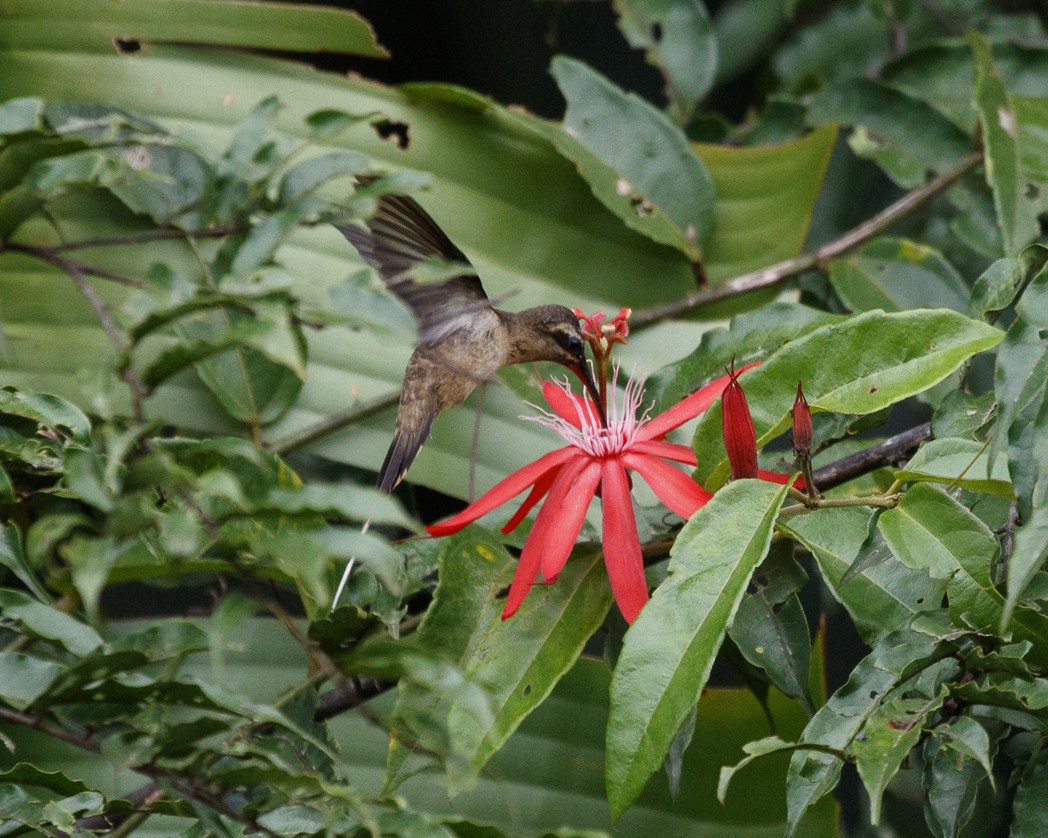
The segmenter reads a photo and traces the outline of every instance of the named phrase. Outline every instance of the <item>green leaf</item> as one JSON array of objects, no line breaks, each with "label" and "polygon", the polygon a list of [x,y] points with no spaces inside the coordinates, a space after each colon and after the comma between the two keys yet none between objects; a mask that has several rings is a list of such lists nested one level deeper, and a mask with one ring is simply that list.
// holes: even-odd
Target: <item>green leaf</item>
[{"label": "green leaf", "polygon": [[857,156],[871,158],[902,188],[912,188],[924,183],[928,170],[942,172],[951,168],[972,149],[969,137],[928,104],[875,80],[866,78],[849,78],[817,93],[807,114],[811,124],[842,123],[854,126],[848,143]]},{"label": "green leaf", "polygon": [[787,541],[788,551],[773,550],[757,570],[734,618],[729,634],[749,663],[764,670],[773,684],[787,696],[800,699],[806,711],[813,714],[815,710],[809,691],[810,636],[808,624],[797,593],[807,581],[807,575],[792,557],[792,546]]},{"label": "green leaf", "polygon": [[949,578],[964,566],[959,557],[964,556],[966,562],[985,564],[986,574],[998,552],[997,540],[988,527],[968,510],[944,492],[927,484],[919,483],[910,488],[896,508],[885,510],[878,520],[878,528],[896,556],[908,567],[927,570],[933,578]]},{"label": "green leaf", "polygon": [[948,723],[937,726],[934,733],[941,738],[943,747],[950,748],[968,759],[973,760],[983,768],[986,777],[992,788],[995,788],[992,761],[992,753],[993,746],[985,727],[970,716],[959,716]]},{"label": "green leaf", "polygon": [[[446,718],[452,743],[466,763],[467,773],[452,773],[454,764],[449,762],[449,783],[452,794],[465,788],[528,714],[540,704],[577,659],[590,635],[600,626],[612,601],[601,554],[595,550],[579,550],[553,584],[533,589],[514,618],[502,621],[502,594],[515,566],[499,540],[477,526],[449,539],[440,556],[440,581],[432,605],[418,630],[418,642],[453,659],[471,679],[490,686],[493,715],[481,726],[469,708],[452,701],[435,712],[437,718]],[[397,712],[404,712],[414,700],[411,691],[402,690]]]},{"label": "green leaf", "polygon": [[113,39],[159,42],[194,42],[308,53],[323,52],[358,55],[376,58],[388,55],[375,40],[370,25],[354,12],[309,5],[300,6],[249,4],[211,0],[198,5],[197,0],[132,0],[116,8],[101,0],[89,0],[71,7],[60,21],[44,21],[30,14],[39,5],[31,0],[17,0],[11,10],[13,16],[26,16],[22,37],[45,32],[49,43],[67,48],[76,46],[113,51]]},{"label": "green leaf", "polygon": [[[785,345],[758,368],[747,371],[741,379],[755,424],[758,448],[787,429],[798,380],[802,381],[808,402],[813,410],[860,415],[875,412],[935,385],[975,353],[994,347],[1003,335],[998,330],[952,311],[941,309],[893,313],[869,312],[817,329]],[[718,401],[700,417],[693,444],[699,463],[699,473],[708,487],[720,485],[729,475],[721,428],[721,409]],[[836,359],[833,365],[824,362],[828,356]]]},{"label": "green leaf", "polygon": [[655,411],[660,412],[667,409],[697,389],[699,385],[723,374],[724,368],[734,355],[740,362],[772,353],[784,343],[842,318],[806,306],[784,303],[772,303],[755,311],[735,316],[726,328],[715,328],[705,332],[695,350],[685,358],[661,368],[646,383],[648,395],[655,397]]},{"label": "green leaf", "polygon": [[999,415],[989,449],[989,463],[997,467],[999,453],[1007,449],[1009,453],[1009,465],[1016,464],[1022,469],[1029,464],[1029,452],[1015,451],[1014,462],[1009,442],[1022,438],[1023,425],[1029,424],[1031,417],[1026,412],[1045,390],[1045,381],[1048,377],[1048,354],[1039,330],[1020,317],[1010,326],[998,351],[995,370],[994,391],[999,409]]},{"label": "green leaf", "polygon": [[999,460],[991,469],[985,445],[973,440],[948,438],[939,440],[932,440],[924,444],[904,467],[895,471],[895,479],[912,482],[916,481],[940,483],[1004,497],[1011,498],[1014,494],[1005,463]]},{"label": "green leaf", "polygon": [[147,387],[155,388],[182,370],[208,358],[240,347],[246,342],[267,334],[275,328],[275,323],[254,319],[241,319],[225,331],[214,336],[176,344],[160,353],[141,374],[142,381]]},{"label": "green leaf", "polygon": [[693,147],[705,163],[713,180],[715,227],[703,247],[703,265],[710,281],[715,284],[798,255],[804,245],[837,137],[837,127],[832,125],[819,127],[800,139],[768,146],[736,147],[698,143]]},{"label": "green leaf", "polygon": [[985,152],[986,178],[993,192],[998,223],[1003,236],[1006,256],[1015,256],[1038,235],[1038,205],[1031,197],[1031,186],[1035,194],[1039,194],[1040,187],[1028,181],[1022,169],[1016,108],[1009,95],[994,64],[993,55],[989,42],[975,30],[967,34],[976,63],[976,78],[974,105],[978,112]]},{"label": "green leaf", "polygon": [[[887,694],[907,678],[912,678],[923,669],[948,656],[953,650],[950,644],[941,642],[935,629],[944,630],[946,626],[931,625],[932,634],[908,628],[886,635],[873,651],[854,668],[846,684],[839,689],[809,722],[798,744],[816,743],[838,751],[849,747],[868,721],[876,712]],[[789,816],[787,836],[794,835],[801,818],[810,807],[835,787],[840,777],[842,760],[833,754],[799,750],[792,756],[787,782],[787,796]]]},{"label": "green leaf", "polygon": [[211,168],[197,153],[175,146],[143,143],[131,147],[119,153],[130,169],[129,175],[109,188],[132,212],[147,215],[158,223],[167,222],[203,199],[210,180],[215,176]]},{"label": "green leaf", "polygon": [[0,607],[5,619],[17,623],[32,637],[55,641],[74,654],[79,655],[86,655],[102,644],[102,639],[93,629],[65,613],[36,601],[17,591],[0,589]]},{"label": "green leaf", "polygon": [[830,262],[829,277],[834,289],[848,308],[855,312],[872,310],[901,311],[918,308],[949,308],[963,313],[968,307],[969,291],[963,279],[938,250],[906,239],[880,237],[845,256]]},{"label": "green leaf", "polygon": [[[650,776],[662,763],[679,728],[698,699],[754,569],[768,552],[774,521],[788,489],[759,481],[741,480],[726,487],[690,520],[678,537],[671,552],[670,573],[628,631],[614,672],[607,737],[606,780],[613,817],[618,817],[636,800]],[[708,538],[710,532],[718,533],[716,540]]]},{"label": "green leaf", "polygon": [[[295,165],[286,172],[280,184],[280,201],[288,204],[297,201],[321,187],[328,182],[342,178],[349,178],[367,170],[369,165],[366,156],[358,152],[330,152]],[[353,185],[351,180],[347,185]]]},{"label": "green leaf", "polygon": [[0,699],[18,710],[25,710],[46,694],[65,669],[59,663],[20,652],[0,651]]},{"label": "green leaf", "polygon": [[960,437],[970,439],[983,440],[989,424],[996,418],[997,406],[992,392],[986,392],[975,396],[959,389],[947,394],[935,409],[931,422],[932,438]]},{"label": "green leaf", "polygon": [[1034,509],[1030,518],[1024,521],[1015,534],[1013,551],[1008,562],[1007,593],[1001,619],[1000,629],[1002,633],[1007,630],[1013,614],[1028,586],[1036,573],[1040,571],[1048,560],[1048,506],[1039,506]]},{"label": "green leaf", "polygon": [[888,784],[898,771],[903,761],[920,740],[926,720],[942,706],[946,692],[944,688],[940,694],[931,699],[917,698],[895,698],[880,704],[865,722],[862,737],[856,740],[853,749],[857,770],[869,795],[871,804],[870,819],[873,825],[879,825],[883,793]]},{"label": "green leaf", "polygon": [[981,275],[974,285],[968,309],[969,316],[981,318],[994,322],[1001,311],[1010,305],[1020,296],[1033,280],[1042,275],[1048,263],[1048,247],[1037,243],[1022,250],[1017,258],[1008,258],[997,260]]},{"label": "green leaf", "polygon": [[633,49],[644,49],[647,60],[662,74],[670,104],[670,114],[678,124],[687,125],[698,103],[710,89],[717,69],[718,51],[717,39],[707,10],[702,0],[617,0],[614,5],[618,18],[618,26]]},{"label": "green leaf", "polygon": [[5,523],[0,526],[0,565],[8,568],[29,590],[39,600],[45,603],[50,601],[50,596],[37,579],[27,560],[20,530],[12,523]]},{"label": "green leaf", "polygon": [[752,741],[743,746],[743,751],[748,755],[733,766],[723,766],[720,770],[717,789],[718,800],[723,804],[732,779],[741,770],[754,761],[769,754],[790,752],[798,748],[797,743],[787,742],[776,736],[771,736]]},{"label": "green leaf", "polygon": [[568,104],[562,129],[574,142],[553,140],[562,154],[575,161],[597,197],[629,226],[662,243],[676,247],[694,261],[701,259],[702,247],[713,226],[714,185],[707,167],[692,149],[683,133],[667,117],[635,95],[627,94],[581,62],[560,55],[554,59],[550,70]]},{"label": "green leaf", "polygon": [[44,102],[38,98],[25,97],[8,100],[0,105],[0,135],[10,135],[35,130],[41,127]]},{"label": "green leaf", "polygon": [[790,519],[781,526],[812,553],[818,564],[823,579],[833,596],[844,605],[863,639],[872,645],[919,612],[933,608],[942,601],[946,586],[944,580],[932,579],[927,572],[906,567],[892,557],[843,581],[845,575],[856,561],[869,533],[873,513],[870,509],[841,508],[819,510],[811,514]]},{"label": "green leaf", "polygon": [[925,819],[932,834],[938,838],[958,838],[966,833],[966,829],[976,817],[978,812],[992,797],[992,790],[980,765],[972,759],[962,759],[958,765],[957,754],[947,747],[945,741],[930,736],[926,742],[922,756],[924,762],[923,783],[926,790]]},{"label": "green leaf", "polygon": [[1048,765],[1042,761],[1032,767],[1024,776],[1015,793],[1013,804],[1013,816],[1009,832],[1011,838],[1034,838],[1044,826],[1044,813],[1048,804]]}]

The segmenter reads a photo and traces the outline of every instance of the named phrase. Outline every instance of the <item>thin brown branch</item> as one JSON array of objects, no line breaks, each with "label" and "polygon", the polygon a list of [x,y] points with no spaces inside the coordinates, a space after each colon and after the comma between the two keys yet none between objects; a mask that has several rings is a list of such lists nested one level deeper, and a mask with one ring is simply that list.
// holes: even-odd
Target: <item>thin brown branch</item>
[{"label": "thin brown branch", "polygon": [[[65,271],[91,307],[110,343],[119,355],[128,348],[129,342],[113,318],[106,303],[87,279],[80,263],[69,260],[54,254],[39,256]],[[145,422],[144,403],[148,390],[138,375],[129,365],[122,370],[122,378],[131,392],[133,410],[137,422]]]},{"label": "thin brown branch", "polygon": [[188,231],[172,227],[163,227],[64,243],[50,248],[53,252],[59,252],[100,247],[147,243],[155,241],[187,239],[221,238],[243,232],[245,228],[230,225],[228,226]]},{"label": "thin brown branch", "polygon": [[91,276],[107,280],[130,287],[141,288],[146,285],[143,281],[116,273],[103,268],[78,261],[59,255],[64,246],[37,246],[14,242],[8,242],[1,249],[21,253],[44,261],[71,275],[74,270],[84,276]]},{"label": "thin brown branch", "polygon": [[100,746],[88,737],[79,734],[30,714],[6,707],[0,706],[0,720],[6,721],[41,732],[66,743],[94,753],[101,753]]},{"label": "thin brown branch", "polygon": [[352,423],[362,420],[397,404],[401,393],[396,391],[338,413],[267,445],[270,451],[283,455],[303,447]]},{"label": "thin brown branch", "polygon": [[979,153],[973,153],[961,159],[954,167],[904,195],[883,210],[834,240],[816,250],[740,276],[718,285],[705,287],[690,293],[679,299],[634,312],[630,320],[631,327],[642,327],[664,319],[678,316],[692,309],[738,295],[773,286],[788,279],[825,266],[828,262],[881,233],[903,218],[947,189],[971,171],[983,159]]}]

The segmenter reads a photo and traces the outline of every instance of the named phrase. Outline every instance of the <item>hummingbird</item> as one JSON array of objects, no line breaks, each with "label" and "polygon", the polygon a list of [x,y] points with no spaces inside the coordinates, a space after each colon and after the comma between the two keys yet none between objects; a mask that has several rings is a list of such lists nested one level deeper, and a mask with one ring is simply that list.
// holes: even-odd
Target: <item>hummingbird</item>
[{"label": "hummingbird", "polygon": [[[410,308],[418,322],[418,345],[409,360],[400,397],[394,435],[378,476],[378,489],[389,493],[399,484],[427,439],[434,419],[442,410],[460,405],[479,384],[490,380],[503,365],[552,360],[575,373],[590,393],[606,425],[603,405],[585,357],[585,343],[577,315],[564,305],[542,305],[514,313],[493,306],[467,257],[413,198],[400,194],[381,196],[366,226],[334,225],[378,273],[388,288]],[[463,273],[441,282],[425,282],[412,275],[417,266],[438,261],[463,264]]]}]

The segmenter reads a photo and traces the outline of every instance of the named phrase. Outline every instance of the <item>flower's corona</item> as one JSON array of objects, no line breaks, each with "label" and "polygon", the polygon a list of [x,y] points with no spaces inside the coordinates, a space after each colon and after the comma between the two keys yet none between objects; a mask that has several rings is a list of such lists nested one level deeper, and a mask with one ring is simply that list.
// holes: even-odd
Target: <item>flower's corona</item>
[{"label": "flower's corona", "polygon": [[[607,458],[629,451],[636,443],[638,433],[647,421],[653,404],[651,404],[638,416],[644,396],[644,380],[630,377],[627,382],[620,401],[612,395],[607,410],[608,425],[604,427],[591,401],[573,395],[568,379],[554,380],[574,409],[573,421],[529,403],[540,415],[519,417],[524,420],[536,422],[555,431],[566,443],[583,451],[595,458]],[[617,393],[619,368],[614,367],[612,377],[611,394]]]}]

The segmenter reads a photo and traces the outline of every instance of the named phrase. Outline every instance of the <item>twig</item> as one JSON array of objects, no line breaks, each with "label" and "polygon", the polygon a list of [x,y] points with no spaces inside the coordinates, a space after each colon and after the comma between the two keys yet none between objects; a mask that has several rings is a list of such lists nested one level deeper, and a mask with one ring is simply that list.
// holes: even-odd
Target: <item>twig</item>
[{"label": "twig", "polygon": [[961,159],[956,166],[902,196],[895,202],[835,240],[824,245],[816,250],[740,276],[721,284],[706,287],[687,294],[679,299],[634,312],[630,321],[631,328],[642,327],[663,319],[675,317],[695,308],[741,294],[775,285],[785,280],[823,266],[828,262],[879,234],[916,209],[951,186],[973,169],[982,159],[981,154],[973,153]]},{"label": "twig", "polygon": [[188,231],[170,227],[164,227],[70,242],[50,247],[54,253],[66,251],[118,245],[144,243],[155,241],[200,238],[221,238],[244,231],[242,227],[230,226]]},{"label": "twig", "polygon": [[8,242],[0,249],[19,253],[39,259],[48,263],[71,275],[73,271],[85,276],[91,276],[107,280],[130,287],[141,288],[146,285],[143,281],[116,273],[103,268],[67,258],[59,254],[65,248],[61,245],[53,246],[36,246],[13,242]]},{"label": "twig", "polygon": [[354,422],[367,418],[398,403],[400,395],[399,390],[358,405],[338,413],[267,445],[268,449],[275,453],[283,455],[303,447]]}]

